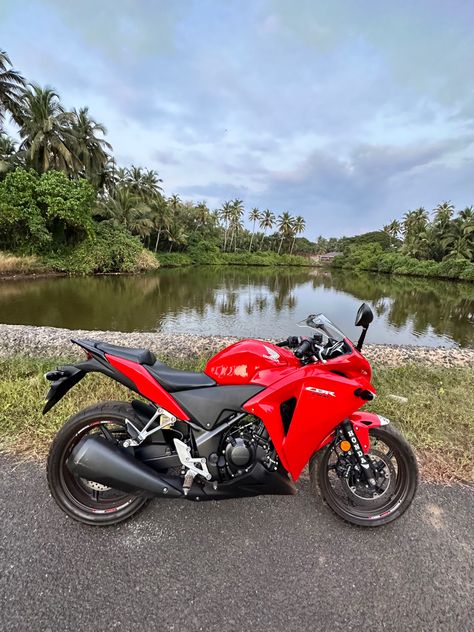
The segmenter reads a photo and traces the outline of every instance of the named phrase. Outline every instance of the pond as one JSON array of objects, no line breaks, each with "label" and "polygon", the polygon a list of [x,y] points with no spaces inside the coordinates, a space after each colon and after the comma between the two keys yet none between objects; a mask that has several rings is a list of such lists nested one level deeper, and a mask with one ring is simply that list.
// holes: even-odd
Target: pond
[{"label": "pond", "polygon": [[380,343],[474,347],[474,285],[465,283],[312,268],[269,268],[197,266],[177,269],[164,269],[154,274],[139,276],[109,276],[78,278],[50,278],[0,281],[0,322],[73,328],[130,331],[152,331],[283,338],[291,334],[304,334],[305,330],[296,327],[296,323],[311,313],[323,312],[351,337],[356,337],[354,319],[357,308],[363,300],[372,306],[376,317],[368,335],[367,342]]}]

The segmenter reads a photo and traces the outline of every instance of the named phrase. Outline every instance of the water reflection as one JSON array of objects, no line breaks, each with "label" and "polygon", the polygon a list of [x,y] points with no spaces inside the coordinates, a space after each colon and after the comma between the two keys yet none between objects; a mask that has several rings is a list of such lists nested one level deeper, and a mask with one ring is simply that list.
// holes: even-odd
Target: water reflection
[{"label": "water reflection", "polygon": [[89,329],[152,330],[223,334],[245,336],[286,336],[291,333],[304,333],[295,329],[295,323],[310,313],[323,311],[351,336],[356,336],[353,321],[358,304],[363,300],[370,302],[377,316],[369,335],[371,341],[411,344],[474,346],[474,286],[469,284],[341,271],[284,268],[276,269],[208,266],[161,271],[153,275],[136,277],[115,276],[88,278],[55,278],[0,282],[0,322]]}]

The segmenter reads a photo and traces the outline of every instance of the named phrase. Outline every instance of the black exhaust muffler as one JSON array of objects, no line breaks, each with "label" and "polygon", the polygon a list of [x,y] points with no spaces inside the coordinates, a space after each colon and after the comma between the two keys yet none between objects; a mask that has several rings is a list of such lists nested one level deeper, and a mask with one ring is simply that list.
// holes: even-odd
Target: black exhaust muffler
[{"label": "black exhaust muffler", "polygon": [[73,450],[67,462],[68,467],[72,473],[78,476],[122,491],[135,493],[144,492],[154,496],[171,497],[177,498],[183,495],[178,482],[162,476],[149,467],[138,460],[124,449],[100,436],[89,436],[82,439]]}]

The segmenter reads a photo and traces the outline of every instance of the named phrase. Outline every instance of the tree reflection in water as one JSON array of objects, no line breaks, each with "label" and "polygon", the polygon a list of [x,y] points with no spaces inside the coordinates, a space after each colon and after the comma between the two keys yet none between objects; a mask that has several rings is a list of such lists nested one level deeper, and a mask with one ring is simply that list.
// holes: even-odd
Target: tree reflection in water
[{"label": "tree reflection in water", "polygon": [[285,336],[294,332],[294,323],[310,313],[324,311],[350,335],[354,335],[353,320],[357,305],[362,301],[369,301],[378,317],[371,329],[373,342],[436,344],[458,344],[462,346],[474,346],[474,284],[341,271],[302,268],[260,268],[203,266],[175,269],[164,269],[155,274],[135,277],[117,276],[78,278],[48,278],[32,280],[0,281],[0,322],[88,329],[149,330],[173,331],[250,336]]}]

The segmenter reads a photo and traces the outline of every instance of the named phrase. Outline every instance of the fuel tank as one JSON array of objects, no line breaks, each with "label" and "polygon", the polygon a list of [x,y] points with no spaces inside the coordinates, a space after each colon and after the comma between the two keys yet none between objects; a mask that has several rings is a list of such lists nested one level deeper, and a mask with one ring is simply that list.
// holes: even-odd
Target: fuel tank
[{"label": "fuel tank", "polygon": [[269,385],[297,368],[301,367],[300,361],[288,350],[263,341],[252,339],[246,339],[238,342],[224,349],[210,359],[205,368],[204,372],[218,383],[223,385],[256,384]]}]

